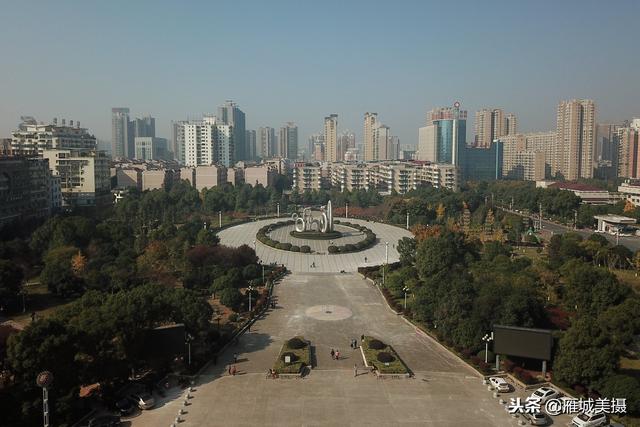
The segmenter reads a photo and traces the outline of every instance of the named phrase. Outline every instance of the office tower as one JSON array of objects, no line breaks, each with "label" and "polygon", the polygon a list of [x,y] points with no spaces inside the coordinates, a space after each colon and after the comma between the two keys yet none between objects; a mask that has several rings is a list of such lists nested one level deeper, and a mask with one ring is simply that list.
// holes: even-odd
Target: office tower
[{"label": "office tower", "polygon": [[141,118],[137,118],[133,121],[134,131],[134,137],[156,137],[155,126],[155,118],[148,116]]},{"label": "office tower", "polygon": [[247,158],[246,154],[245,127],[245,114],[233,100],[227,100],[224,104],[218,108],[218,119],[223,123],[233,127],[234,143],[234,152],[232,157],[236,160],[246,160]]},{"label": "office tower", "polygon": [[261,127],[257,130],[256,137],[256,156],[262,159],[270,158],[276,155],[276,149],[277,151],[276,143],[275,132],[274,128],[268,127]]},{"label": "office tower", "polygon": [[483,109],[476,112],[475,121],[475,141],[474,146],[480,148],[489,148],[493,141],[503,136],[516,133],[517,125],[516,118],[514,114],[505,115],[504,111],[500,109]]},{"label": "office tower", "polygon": [[437,163],[436,131],[436,127],[434,124],[419,128],[418,145],[416,155],[416,160]]},{"label": "office tower", "polygon": [[390,129],[388,126],[378,123],[373,130],[373,160],[389,160],[389,144],[391,135],[390,134]]},{"label": "office tower", "polygon": [[[355,152],[355,134],[347,129],[338,136],[338,157],[342,160],[357,160],[352,158]],[[349,159],[346,158],[347,152],[350,152]]]},{"label": "office tower", "polygon": [[400,157],[400,142],[399,137],[395,136],[390,136],[389,140],[388,141],[388,150],[387,155],[389,160],[398,160]]},{"label": "office tower", "polygon": [[129,108],[112,108],[112,154],[113,158],[134,158],[134,131],[133,126],[129,119]]},{"label": "office tower", "polygon": [[639,129],[628,127],[620,127],[615,132],[615,138],[618,151],[618,162],[617,173],[618,177],[627,178],[640,178],[640,150]]},{"label": "office tower", "polygon": [[363,155],[364,161],[370,161],[375,160],[375,150],[374,129],[378,126],[377,113],[372,113],[366,112],[364,116],[363,148]]},{"label": "office tower", "polygon": [[185,127],[183,126],[189,122],[187,121],[172,121],[171,124],[172,138],[172,142],[171,151],[173,151],[174,158],[181,164],[185,164],[185,137],[184,133]]},{"label": "office tower", "polygon": [[595,103],[591,100],[560,101],[557,111],[557,150],[556,161],[553,166],[553,173],[567,180],[576,180],[580,178],[592,178],[594,170],[595,130]]},{"label": "office tower", "polygon": [[292,159],[298,159],[298,129],[294,122],[287,122],[285,126],[280,128],[278,144],[279,149],[277,155],[283,158]]},{"label": "office tower", "polygon": [[435,152],[435,162],[459,165],[461,159],[460,155],[466,144],[466,127],[467,111],[460,109],[460,103],[456,102],[453,107],[445,107],[433,109],[427,113],[427,128],[432,125],[433,128],[423,131],[423,135],[426,139],[429,135],[433,137],[433,141],[422,141],[427,148],[432,145]]},{"label": "office tower", "polygon": [[[229,168],[235,164],[235,131],[232,125],[227,124],[217,123],[215,127],[214,137],[216,150],[215,155],[215,162]],[[242,132],[244,138],[244,129]]]},{"label": "office tower", "polygon": [[337,138],[338,118],[338,114],[332,114],[324,118],[324,133],[325,155],[326,160],[330,162],[336,162],[341,160],[338,156]]},{"label": "office tower", "polygon": [[257,156],[256,153],[256,130],[245,130],[245,148],[246,160],[255,160]]},{"label": "office tower", "polygon": [[[317,158],[316,153],[324,153],[324,134],[313,134],[309,136],[308,143],[308,154],[307,158],[312,159],[318,161],[323,161],[325,158]],[[318,149],[315,147],[321,147]]]},{"label": "office tower", "polygon": [[135,159],[147,161],[152,160],[167,160],[167,140],[163,138],[152,137],[135,137],[134,141],[135,147]]},{"label": "office tower", "polygon": [[505,118],[505,131],[504,135],[515,135],[517,132],[517,119],[515,115],[516,114],[510,113]]}]

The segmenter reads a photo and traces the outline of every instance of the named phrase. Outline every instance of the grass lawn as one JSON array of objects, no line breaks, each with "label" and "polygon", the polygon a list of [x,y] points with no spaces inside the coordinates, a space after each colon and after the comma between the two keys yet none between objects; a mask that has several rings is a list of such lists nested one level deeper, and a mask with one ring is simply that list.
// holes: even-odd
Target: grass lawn
[{"label": "grass lawn", "polygon": [[25,286],[26,293],[25,302],[25,312],[8,317],[12,320],[25,326],[31,322],[31,313],[35,312],[39,318],[50,316],[59,309],[72,303],[74,299],[66,299],[54,296],[48,290],[45,285],[39,283]]},{"label": "grass lawn", "polygon": [[640,276],[636,277],[634,270],[613,270],[613,272],[617,277],[619,281],[631,287],[636,293],[640,293]]},{"label": "grass lawn", "polygon": [[[409,372],[408,369],[391,346],[385,344],[385,347],[379,350],[369,348],[369,342],[374,338],[366,335],[364,341],[362,348],[364,354],[368,365],[370,366],[374,366],[379,373],[384,374],[405,374]],[[380,362],[377,358],[377,354],[384,352],[391,354],[395,359],[391,362],[386,363]]]},{"label": "grass lawn", "polygon": [[[296,338],[304,342],[305,346],[302,348],[296,349],[289,346],[290,339],[284,344],[273,367],[274,370],[279,374],[296,374],[300,373],[304,366],[311,366],[311,354],[310,343],[300,336],[295,337]],[[284,360],[284,353],[292,353],[295,355],[293,363],[286,364]]]}]

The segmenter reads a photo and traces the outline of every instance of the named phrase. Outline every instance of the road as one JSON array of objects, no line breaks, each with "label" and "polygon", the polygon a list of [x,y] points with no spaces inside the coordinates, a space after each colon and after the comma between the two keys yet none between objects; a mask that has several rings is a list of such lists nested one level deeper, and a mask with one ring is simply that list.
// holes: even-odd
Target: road
[{"label": "road", "polygon": [[[554,234],[560,234],[568,232],[574,232],[586,238],[595,233],[593,230],[587,229],[577,229],[546,220],[542,220],[542,229],[551,232]],[[597,233],[603,236],[614,245],[618,243],[625,246],[634,252],[640,249],[640,237],[634,236],[617,236],[606,233]],[[510,210],[501,207],[503,211],[523,217],[530,218],[533,222],[538,222],[538,218],[533,216]]]}]

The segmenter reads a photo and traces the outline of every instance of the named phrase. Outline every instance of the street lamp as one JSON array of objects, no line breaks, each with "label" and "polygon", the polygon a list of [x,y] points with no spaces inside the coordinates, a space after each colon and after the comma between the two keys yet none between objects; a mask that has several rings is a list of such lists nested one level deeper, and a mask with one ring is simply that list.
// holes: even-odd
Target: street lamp
[{"label": "street lamp", "polygon": [[219,220],[219,228],[221,228],[222,224],[222,213],[223,212],[219,211],[219,216],[218,214]]},{"label": "street lamp", "polygon": [[277,216],[279,219],[280,215],[280,203],[277,203]]},{"label": "street lamp", "polygon": [[409,213],[407,210],[406,219],[406,228],[408,231],[409,227]]},{"label": "street lamp", "polygon": [[250,286],[248,287],[249,305],[249,314],[251,314],[252,305],[252,301],[251,294],[254,289],[252,286]]},{"label": "street lamp", "polygon": [[489,342],[493,341],[494,339],[494,335],[492,331],[490,334],[485,334],[482,339],[485,343],[485,363],[488,363],[488,348]]},{"label": "street lamp", "polygon": [[254,250],[254,252],[257,252],[256,241],[257,240],[253,240]]},{"label": "street lamp", "polygon": [[404,293],[404,309],[406,312],[407,300],[407,293],[409,290],[410,289],[406,286],[402,289]]},{"label": "street lamp", "polygon": [[49,416],[48,393],[48,389],[51,385],[53,380],[53,374],[48,371],[43,371],[37,375],[36,382],[38,386],[42,388],[43,392],[43,427],[50,427],[49,420]]},{"label": "street lamp", "polygon": [[348,219],[348,202],[346,202],[345,205],[345,219]]},{"label": "street lamp", "polygon": [[383,267],[383,285],[387,284],[386,283],[386,267],[388,263],[388,242],[385,242],[385,263]]},{"label": "street lamp", "polygon": [[264,264],[261,263],[262,267],[262,283],[264,287],[265,284],[265,268]]},{"label": "street lamp", "polygon": [[188,347],[188,365],[191,365],[191,342],[194,338],[193,336],[187,333],[185,337],[185,342],[187,343]]}]

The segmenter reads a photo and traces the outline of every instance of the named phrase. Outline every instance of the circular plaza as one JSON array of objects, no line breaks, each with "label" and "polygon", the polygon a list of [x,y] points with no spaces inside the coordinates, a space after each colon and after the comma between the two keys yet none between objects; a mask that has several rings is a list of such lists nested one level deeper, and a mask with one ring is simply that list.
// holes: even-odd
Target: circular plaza
[{"label": "circular plaza", "polygon": [[300,238],[292,236],[294,225],[287,225],[280,227],[276,227],[270,232],[270,236],[276,240],[300,246],[306,245],[310,247],[311,253],[292,252],[268,246],[260,242],[257,238],[258,231],[268,225],[280,222],[289,218],[275,218],[265,220],[250,222],[225,229],[218,233],[221,243],[228,246],[237,247],[243,245],[254,247],[258,256],[263,263],[275,263],[285,265],[290,271],[297,272],[323,273],[350,272],[357,271],[357,267],[379,265],[386,263],[388,250],[388,263],[398,262],[397,242],[404,237],[413,237],[409,231],[396,226],[369,221],[355,219],[335,218],[341,222],[347,222],[365,227],[373,232],[376,236],[375,243],[366,249],[354,252],[334,254],[328,254],[328,246],[339,246],[358,243],[365,239],[364,232],[351,227],[336,223],[334,229],[340,233],[340,237],[334,239],[320,240]]}]

